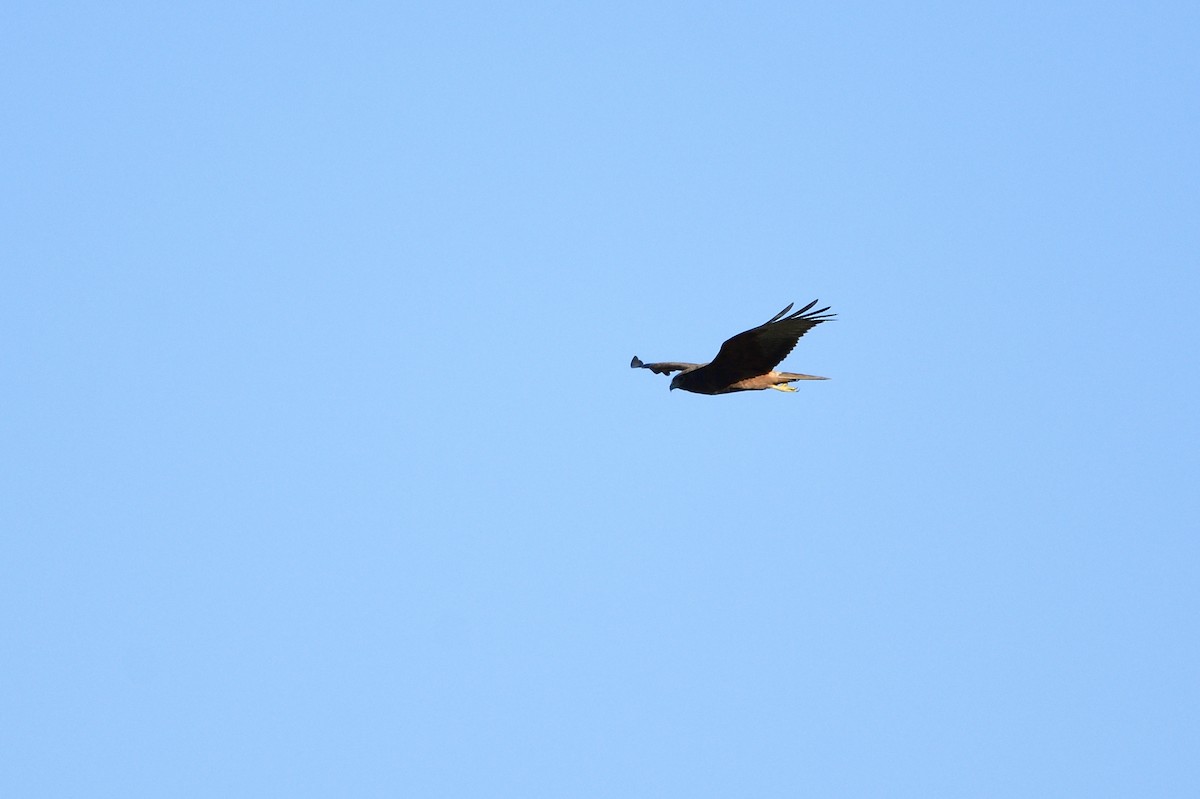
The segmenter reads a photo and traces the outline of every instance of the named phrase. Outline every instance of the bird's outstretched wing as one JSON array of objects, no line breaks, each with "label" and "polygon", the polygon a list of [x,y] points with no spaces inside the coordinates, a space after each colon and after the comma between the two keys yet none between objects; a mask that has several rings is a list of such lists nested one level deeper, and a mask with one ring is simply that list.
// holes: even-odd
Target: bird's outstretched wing
[{"label": "bird's outstretched wing", "polygon": [[793,350],[799,338],[816,325],[834,319],[837,314],[826,314],[828,307],[811,310],[816,304],[815,300],[803,308],[788,315],[794,304],[789,305],[766,323],[734,336],[723,343],[718,354],[706,368],[714,377],[728,384],[770,372]]},{"label": "bird's outstretched wing", "polygon": [[631,362],[631,368],[642,368],[649,369],[654,373],[666,375],[676,371],[684,371],[698,367],[701,364],[678,362],[668,362],[646,363],[642,362],[637,356],[634,356]]}]

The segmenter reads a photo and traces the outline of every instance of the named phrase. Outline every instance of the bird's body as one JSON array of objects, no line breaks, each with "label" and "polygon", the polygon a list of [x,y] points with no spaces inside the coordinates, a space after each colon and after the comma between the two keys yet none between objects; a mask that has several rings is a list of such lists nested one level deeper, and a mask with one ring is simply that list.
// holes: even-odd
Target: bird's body
[{"label": "bird's body", "polygon": [[834,318],[836,314],[826,314],[828,307],[814,310],[815,300],[791,315],[792,304],[764,324],[741,333],[725,341],[713,361],[706,364],[675,362],[645,363],[635,356],[631,363],[631,368],[645,368],[659,374],[679,372],[671,381],[670,389],[678,388],[695,393],[713,395],[752,390],[773,389],[783,391],[796,391],[788,383],[798,380],[823,380],[828,378],[789,372],[778,372],[774,369],[794,348],[799,338],[816,325]]}]

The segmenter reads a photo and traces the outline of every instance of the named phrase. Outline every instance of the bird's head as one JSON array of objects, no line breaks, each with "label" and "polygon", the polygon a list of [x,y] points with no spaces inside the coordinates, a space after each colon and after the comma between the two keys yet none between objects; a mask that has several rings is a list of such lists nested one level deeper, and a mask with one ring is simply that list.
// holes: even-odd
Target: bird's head
[{"label": "bird's head", "polygon": [[670,384],[670,390],[674,390],[680,386],[683,375],[682,373],[673,377]]}]

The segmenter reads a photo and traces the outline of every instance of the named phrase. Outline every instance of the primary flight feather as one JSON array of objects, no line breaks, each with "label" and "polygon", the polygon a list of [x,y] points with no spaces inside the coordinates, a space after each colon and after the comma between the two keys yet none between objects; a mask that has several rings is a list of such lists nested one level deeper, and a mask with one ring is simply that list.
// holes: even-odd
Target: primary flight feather
[{"label": "primary flight feather", "polygon": [[799,338],[818,324],[835,319],[836,314],[828,313],[829,307],[811,310],[817,304],[815,300],[789,316],[793,303],[762,325],[740,333],[725,341],[713,361],[706,364],[675,362],[644,363],[635,355],[631,363],[631,368],[644,368],[659,374],[679,373],[672,378],[670,390],[678,388],[695,393],[714,395],[740,391],[772,389],[789,392],[797,390],[788,383],[798,380],[823,380],[828,378],[796,373],[774,371],[775,367],[793,350]]}]

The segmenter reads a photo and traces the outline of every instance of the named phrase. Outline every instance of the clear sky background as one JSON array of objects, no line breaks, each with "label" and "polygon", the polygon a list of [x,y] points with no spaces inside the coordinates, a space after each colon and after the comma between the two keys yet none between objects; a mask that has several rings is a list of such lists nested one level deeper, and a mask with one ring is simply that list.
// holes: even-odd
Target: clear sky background
[{"label": "clear sky background", "polygon": [[[5,796],[706,797],[1192,797],[1200,795],[1200,366],[1200,14],[1195,3],[15,3],[0,11],[2,233],[0,475],[0,794]],[[669,391],[667,378],[629,369],[630,357],[708,361],[726,337],[817,297],[840,315],[803,338],[785,367],[833,378],[798,390],[709,397]]]}]

